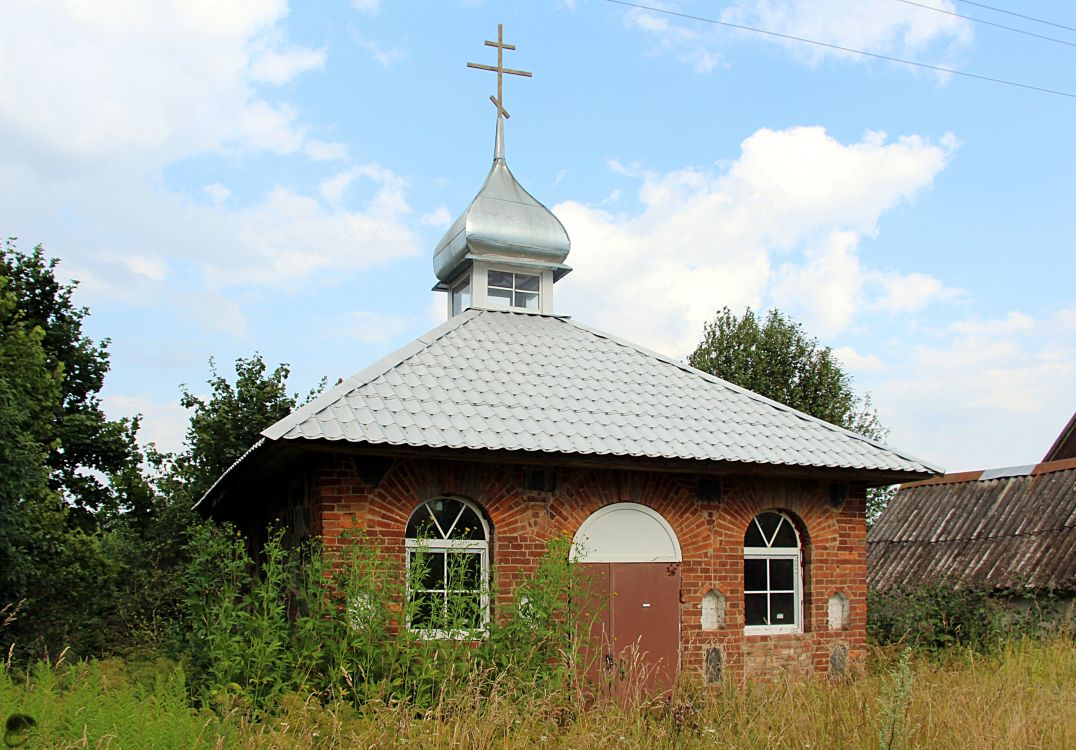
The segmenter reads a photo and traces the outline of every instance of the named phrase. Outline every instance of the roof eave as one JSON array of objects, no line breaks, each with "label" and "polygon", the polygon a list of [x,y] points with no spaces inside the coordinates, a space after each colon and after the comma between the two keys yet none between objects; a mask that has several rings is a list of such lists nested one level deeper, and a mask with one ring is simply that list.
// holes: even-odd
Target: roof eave
[{"label": "roof eave", "polygon": [[707,459],[644,456],[629,454],[606,454],[517,449],[458,448],[404,445],[318,438],[291,437],[280,441],[303,445],[309,450],[341,453],[391,455],[399,457],[535,465],[597,467],[641,471],[660,471],[673,473],[743,475],[768,474],[789,477],[825,477],[837,481],[863,482],[868,486],[884,486],[923,476],[924,472],[856,467],[713,460]]}]

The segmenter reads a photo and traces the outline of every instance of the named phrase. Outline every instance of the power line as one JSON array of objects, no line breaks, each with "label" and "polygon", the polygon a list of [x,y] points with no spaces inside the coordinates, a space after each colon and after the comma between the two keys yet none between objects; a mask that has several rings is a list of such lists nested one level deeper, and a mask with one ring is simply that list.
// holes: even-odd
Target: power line
[{"label": "power line", "polygon": [[1076,47],[1076,43],[1001,24],[987,20],[958,13],[911,0],[895,0],[898,2],[943,14],[967,20],[1020,34],[1037,38],[1072,47]]},{"label": "power line", "polygon": [[1076,99],[1076,93],[1046,88],[1028,84],[996,78],[934,65],[861,50],[779,32],[723,21],[645,5],[625,0],[603,0],[609,3],[721,26],[775,37],[902,64],[984,81],[1031,90],[1043,93]]},{"label": "power line", "polygon": [[960,2],[979,7],[996,12],[1013,16],[1050,26],[1070,31],[1076,32],[1076,27],[1072,27],[1031,16],[1000,8],[971,0],[955,0],[955,2]]}]

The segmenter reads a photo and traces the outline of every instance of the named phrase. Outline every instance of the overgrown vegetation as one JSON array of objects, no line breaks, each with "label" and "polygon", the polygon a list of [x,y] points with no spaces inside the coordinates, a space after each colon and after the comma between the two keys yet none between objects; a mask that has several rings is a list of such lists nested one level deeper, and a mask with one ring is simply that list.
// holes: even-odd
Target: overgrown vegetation
[{"label": "overgrown vegetation", "polygon": [[427,710],[462,687],[486,695],[511,691],[545,695],[566,691],[571,685],[574,627],[567,604],[576,585],[574,567],[568,561],[568,538],[553,539],[534,574],[518,585],[515,602],[485,627],[477,631],[471,612],[449,610],[449,621],[437,623],[440,631],[459,634],[456,638],[426,638],[408,626],[420,605],[406,594],[426,575],[421,563],[411,566],[408,581],[395,574],[397,562],[386,560],[379,546],[357,533],[342,550],[326,553],[311,543],[300,549],[286,549],[280,531],[270,535],[255,564],[242,537],[233,532],[202,526],[192,538],[192,564],[188,577],[190,625],[188,645],[193,689],[201,704],[274,709],[285,694],[296,693],[327,703],[408,705]]},{"label": "overgrown vegetation", "polygon": [[630,702],[590,701],[567,694],[492,689],[487,679],[461,680],[454,691],[441,693],[437,701],[423,708],[408,702],[371,701],[358,708],[350,702],[326,702],[309,694],[285,692],[271,713],[254,714],[235,705],[195,708],[189,704],[187,671],[171,661],[135,664],[112,660],[84,663],[38,664],[29,675],[10,670],[0,673],[0,709],[5,716],[18,711],[37,718],[36,725],[23,734],[27,747],[99,748],[350,748],[354,747],[489,748],[560,747],[757,749],[826,747],[835,750],[995,750],[1000,747],[1058,749],[1076,746],[1076,654],[1070,637],[1054,636],[1044,639],[1012,639],[987,656],[964,650],[949,650],[944,661],[877,650],[871,654],[872,673],[858,680],[732,685],[702,691],[685,684],[673,695],[634,699]]},{"label": "overgrown vegetation", "polygon": [[[878,644],[901,644],[928,652],[935,652],[954,647],[962,647],[984,652],[993,649],[1013,636],[1034,635],[1051,626],[1043,617],[1053,608],[1048,594],[1029,595],[1020,599],[980,589],[956,589],[939,581],[926,583],[917,587],[868,592],[868,635]],[[1066,627],[1064,622],[1054,622],[1053,626]]]},{"label": "overgrown vegetation", "polygon": [[237,360],[234,386],[210,361],[209,396],[201,396],[184,387],[179,402],[193,412],[184,450],[168,454],[136,443],[137,417],[110,421],[102,411],[99,395],[109,369],[108,340],[94,341],[82,332],[90,311],[73,303],[76,284],[57,280],[57,259],[48,257],[40,246],[24,254],[10,238],[0,248],[0,608],[16,615],[0,630],[0,649],[22,661],[54,655],[65,649],[80,657],[148,652],[178,658],[185,648],[183,607],[190,535],[200,522],[189,508],[220,472],[252,444],[259,432],[301,403],[286,391],[287,365],[269,369],[259,355]]}]

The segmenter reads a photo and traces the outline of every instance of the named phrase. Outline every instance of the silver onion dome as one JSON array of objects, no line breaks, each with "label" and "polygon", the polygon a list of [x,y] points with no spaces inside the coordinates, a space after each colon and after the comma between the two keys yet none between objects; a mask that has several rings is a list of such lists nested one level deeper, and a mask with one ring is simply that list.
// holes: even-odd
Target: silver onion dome
[{"label": "silver onion dome", "polygon": [[434,271],[441,284],[447,284],[460,275],[475,258],[498,260],[553,270],[557,278],[571,270],[563,264],[570,250],[570,240],[564,227],[551,211],[527,192],[518,182],[508,167],[505,158],[503,118],[498,116],[493,164],[484,184],[469,206],[451,226],[436,247],[433,258]]}]

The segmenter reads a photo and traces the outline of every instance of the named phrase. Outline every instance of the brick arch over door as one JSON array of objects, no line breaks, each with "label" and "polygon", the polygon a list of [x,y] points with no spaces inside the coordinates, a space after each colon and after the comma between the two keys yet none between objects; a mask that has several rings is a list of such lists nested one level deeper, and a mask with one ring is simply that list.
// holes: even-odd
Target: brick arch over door
[{"label": "brick arch over door", "polygon": [[592,563],[610,563],[614,562],[633,563],[678,563],[682,561],[682,554],[677,535],[666,519],[654,509],[642,504],[631,502],[622,502],[603,507],[594,512],[582,523],[573,537],[572,556],[577,562]]}]

